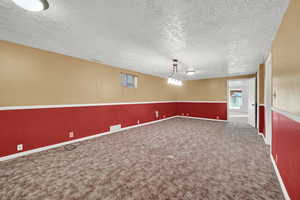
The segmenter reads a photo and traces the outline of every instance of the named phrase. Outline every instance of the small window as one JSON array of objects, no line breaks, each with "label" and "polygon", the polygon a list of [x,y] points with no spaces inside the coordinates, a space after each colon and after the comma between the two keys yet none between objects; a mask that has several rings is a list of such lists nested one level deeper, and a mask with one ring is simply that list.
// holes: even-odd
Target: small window
[{"label": "small window", "polygon": [[129,74],[123,73],[121,73],[121,85],[128,88],[137,88],[137,76]]},{"label": "small window", "polygon": [[230,93],[230,108],[233,109],[240,109],[243,104],[243,95],[241,90],[231,90]]}]

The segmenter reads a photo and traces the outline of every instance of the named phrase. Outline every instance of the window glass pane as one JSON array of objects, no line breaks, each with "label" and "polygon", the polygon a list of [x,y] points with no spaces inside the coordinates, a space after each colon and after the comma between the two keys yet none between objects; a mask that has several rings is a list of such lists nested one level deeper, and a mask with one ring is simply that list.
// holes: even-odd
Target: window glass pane
[{"label": "window glass pane", "polygon": [[121,85],[125,87],[127,87],[127,78],[126,74],[122,73],[121,74]]},{"label": "window glass pane", "polygon": [[131,75],[127,75],[127,78],[129,83],[133,83],[134,77]]},{"label": "window glass pane", "polygon": [[134,86],[134,77],[131,75],[127,75],[127,83],[128,87],[133,88]]},{"label": "window glass pane", "polygon": [[240,109],[240,108],[243,104],[243,102],[242,91],[238,90],[234,90],[230,91],[230,108],[233,108]]},{"label": "window glass pane", "polygon": [[133,75],[129,74],[121,73],[121,85],[125,87],[132,88],[137,88],[137,77]]}]

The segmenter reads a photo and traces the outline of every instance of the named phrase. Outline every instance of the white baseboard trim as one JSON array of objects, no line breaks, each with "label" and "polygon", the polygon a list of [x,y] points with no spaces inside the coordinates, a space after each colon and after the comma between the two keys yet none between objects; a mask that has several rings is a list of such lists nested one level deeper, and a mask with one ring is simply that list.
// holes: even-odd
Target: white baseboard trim
[{"label": "white baseboard trim", "polygon": [[144,104],[148,104],[167,103],[175,103],[178,101],[150,101],[148,102],[126,102],[108,103],[104,103],[86,104],[74,104],[56,105],[41,105],[23,106],[12,106],[0,107],[0,111],[9,110],[32,109],[36,109],[55,108],[62,108],[81,107],[88,107],[101,106],[120,105],[125,105]]},{"label": "white baseboard trim", "polygon": [[78,142],[92,139],[103,136],[108,135],[119,132],[134,128],[152,124],[167,120],[177,117],[178,116],[172,116],[174,117],[170,117],[162,119],[144,123],[127,127],[114,131],[110,131],[97,134],[81,138],[73,140],[60,143],[43,147],[30,150],[2,157],[0,157],[0,161],[4,161],[20,157],[25,156],[30,154],[39,152],[55,148],[60,147],[65,145],[74,143]]},{"label": "white baseboard trim", "polygon": [[216,121],[227,122],[227,120],[213,119],[207,118],[193,117],[189,116],[177,115],[176,117],[184,118],[197,119],[201,120]]},{"label": "white baseboard trim", "polygon": [[265,144],[270,146],[270,145],[267,140],[266,137],[262,136],[265,143]]},{"label": "white baseboard trim", "polygon": [[258,136],[259,134],[263,139],[265,144],[268,145],[269,145],[267,142],[265,137],[263,133],[258,132]]},{"label": "white baseboard trim", "polygon": [[285,186],[279,171],[277,167],[276,163],[272,155],[273,154],[270,154],[271,160],[276,174],[282,190],[285,200],[291,200]]},{"label": "white baseboard trim", "polygon": [[81,107],[89,107],[100,106],[119,105],[124,105],[143,104],[149,104],[168,103],[227,103],[227,101],[150,101],[148,102],[124,102],[108,103],[104,103],[84,104],[71,104],[51,105],[41,105],[21,106],[8,106],[0,107],[0,111],[13,110],[33,109],[38,109],[57,108],[62,108]]},{"label": "white baseboard trim", "polygon": [[181,100],[183,101],[176,101],[179,103],[227,103],[227,101],[187,101]]}]

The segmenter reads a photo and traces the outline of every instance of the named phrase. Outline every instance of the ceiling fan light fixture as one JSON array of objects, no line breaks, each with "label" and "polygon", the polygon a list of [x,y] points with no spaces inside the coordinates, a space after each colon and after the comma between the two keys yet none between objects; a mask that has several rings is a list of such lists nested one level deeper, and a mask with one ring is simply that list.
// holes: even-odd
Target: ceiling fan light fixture
[{"label": "ceiling fan light fixture", "polygon": [[48,4],[47,0],[12,0],[15,4],[24,9],[32,12],[37,12],[45,10],[49,8],[49,2]]}]

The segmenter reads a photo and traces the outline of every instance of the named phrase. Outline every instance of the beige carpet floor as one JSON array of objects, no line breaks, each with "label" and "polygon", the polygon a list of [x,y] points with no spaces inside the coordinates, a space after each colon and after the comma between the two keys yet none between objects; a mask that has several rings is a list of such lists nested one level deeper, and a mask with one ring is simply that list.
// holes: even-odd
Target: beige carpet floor
[{"label": "beige carpet floor", "polygon": [[229,118],[228,120],[232,122],[239,122],[248,123],[248,112],[241,111],[237,110],[230,110],[229,113]]},{"label": "beige carpet floor", "polygon": [[8,161],[0,162],[0,200],[7,200],[24,199],[29,200],[80,200],[84,199],[93,200],[99,199],[110,200],[140,200],[144,199],[155,200],[163,199],[196,200],[277,200],[283,199],[282,193],[271,163],[268,148],[261,137],[257,135],[257,131],[246,124],[240,123],[204,121],[205,120],[175,118],[158,123],[113,134],[82,142],[76,144],[77,148],[69,152],[63,147],[57,148]]}]

